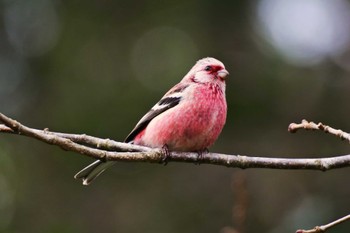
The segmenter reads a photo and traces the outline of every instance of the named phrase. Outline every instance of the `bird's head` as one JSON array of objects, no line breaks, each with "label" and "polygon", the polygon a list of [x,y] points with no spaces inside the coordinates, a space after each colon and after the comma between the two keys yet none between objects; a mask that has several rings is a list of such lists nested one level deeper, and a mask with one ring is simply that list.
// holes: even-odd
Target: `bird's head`
[{"label": "bird's head", "polygon": [[209,58],[204,58],[198,61],[184,78],[184,81],[190,81],[198,83],[215,83],[224,84],[227,77],[229,73],[228,72],[225,68],[224,64],[218,60],[214,58],[208,57]]}]

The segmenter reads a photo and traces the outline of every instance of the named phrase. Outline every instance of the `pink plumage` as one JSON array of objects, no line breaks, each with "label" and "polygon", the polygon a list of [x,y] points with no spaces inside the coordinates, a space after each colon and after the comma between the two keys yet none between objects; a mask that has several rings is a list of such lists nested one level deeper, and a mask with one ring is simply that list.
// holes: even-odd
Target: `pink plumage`
[{"label": "pink plumage", "polygon": [[[136,144],[156,148],[160,148],[166,146],[169,150],[178,151],[196,151],[200,152],[211,146],[217,139],[222,130],[226,120],[227,107],[225,95],[225,80],[228,74],[223,63],[213,58],[205,58],[198,61],[182,80],[165,94],[161,99],[137,124],[128,136],[125,141]],[[103,162],[98,160],[75,175],[75,178],[79,178],[83,179],[83,184],[87,185],[107,168],[115,162]]]}]

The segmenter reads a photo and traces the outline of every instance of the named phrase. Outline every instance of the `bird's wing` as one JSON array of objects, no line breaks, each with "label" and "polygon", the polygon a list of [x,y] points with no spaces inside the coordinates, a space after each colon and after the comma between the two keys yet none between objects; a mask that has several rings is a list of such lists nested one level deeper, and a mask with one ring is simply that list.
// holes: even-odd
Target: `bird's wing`
[{"label": "bird's wing", "polygon": [[166,111],[178,105],[182,98],[182,94],[185,89],[190,85],[187,84],[179,83],[169,90],[156,105],[154,105],[148,113],[144,115],[127,137],[126,136],[125,142],[129,142],[133,141],[136,136],[142,131],[144,130],[149,123],[150,122],[156,117]]}]

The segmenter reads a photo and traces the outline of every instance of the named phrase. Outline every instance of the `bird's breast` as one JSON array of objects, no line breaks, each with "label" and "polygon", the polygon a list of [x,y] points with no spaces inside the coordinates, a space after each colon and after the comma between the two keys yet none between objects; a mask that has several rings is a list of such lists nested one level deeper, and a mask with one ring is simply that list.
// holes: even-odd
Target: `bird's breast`
[{"label": "bird's breast", "polygon": [[178,105],[166,111],[152,120],[147,127],[141,139],[140,144],[153,147],[161,147],[166,144],[171,150],[186,151],[196,151],[203,150],[213,144],[219,135],[225,123],[227,108],[225,96],[220,87],[200,85],[191,90]]}]

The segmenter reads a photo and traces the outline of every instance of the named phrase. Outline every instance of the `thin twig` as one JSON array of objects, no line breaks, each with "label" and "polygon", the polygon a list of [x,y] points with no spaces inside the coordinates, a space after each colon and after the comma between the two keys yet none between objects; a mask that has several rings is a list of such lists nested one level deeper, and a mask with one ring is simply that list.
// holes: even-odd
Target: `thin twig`
[{"label": "thin twig", "polygon": [[0,132],[5,133],[14,133],[14,131],[10,128],[5,125],[1,124],[0,125]]},{"label": "thin twig", "polygon": [[[138,146],[126,143],[117,142],[109,139],[103,139],[81,134],[80,135],[51,132],[47,129],[43,130],[34,129],[27,127],[12,119],[0,113],[0,120],[7,127],[0,127],[6,130],[3,132],[31,137],[50,144],[56,145],[66,150],[75,152],[92,157],[96,159],[121,161],[130,162],[142,162],[159,163],[165,155],[163,151],[159,149],[153,149],[146,147]],[[340,156],[325,158],[306,158],[302,159],[296,158],[279,158],[255,157],[240,155],[231,155],[215,153],[204,153],[198,162],[198,154],[190,152],[171,152],[167,161],[195,163],[201,163],[219,165],[228,167],[249,168],[291,169],[298,169],[319,170],[324,171],[337,168],[350,167],[350,154]]]},{"label": "thin twig", "polygon": [[350,134],[343,131],[339,129],[335,129],[327,125],[325,125],[322,123],[321,122],[317,124],[311,121],[310,122],[304,119],[301,123],[297,124],[295,123],[291,123],[288,128],[288,131],[292,133],[294,133],[298,131],[299,129],[314,130],[320,130],[338,137],[342,140],[347,140],[350,144]]},{"label": "thin twig", "polygon": [[[314,130],[318,130],[323,131],[326,133],[328,133],[340,138],[341,140],[345,140],[349,142],[350,144],[350,134],[343,131],[339,129],[335,129],[331,127],[320,122],[317,124],[311,121],[310,122],[304,119],[301,123],[297,124],[295,123],[291,123],[288,128],[288,132],[294,133],[298,131],[299,129]],[[323,233],[327,231],[330,228],[345,221],[350,220],[350,215],[341,218],[328,224],[321,226],[316,226],[312,229],[306,230],[300,229],[295,232],[298,233]]]},{"label": "thin twig", "polygon": [[298,233],[323,233],[327,231],[329,229],[339,224],[348,220],[350,220],[350,214],[346,216],[345,216],[330,223],[325,225],[319,226],[314,227],[313,229],[307,230],[300,229],[295,232]]}]

